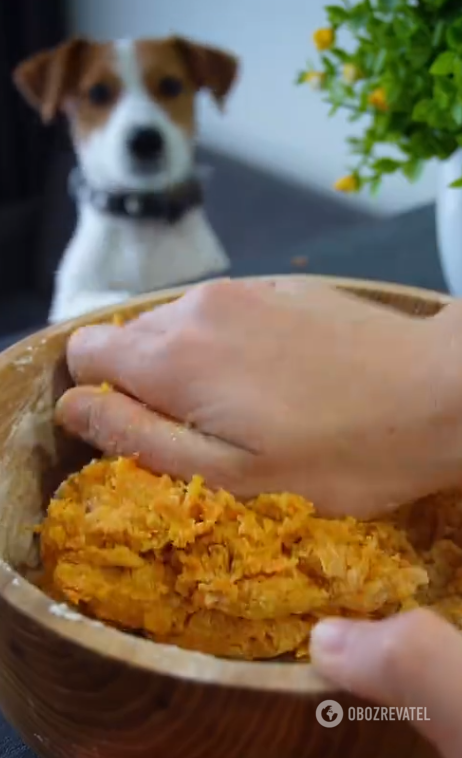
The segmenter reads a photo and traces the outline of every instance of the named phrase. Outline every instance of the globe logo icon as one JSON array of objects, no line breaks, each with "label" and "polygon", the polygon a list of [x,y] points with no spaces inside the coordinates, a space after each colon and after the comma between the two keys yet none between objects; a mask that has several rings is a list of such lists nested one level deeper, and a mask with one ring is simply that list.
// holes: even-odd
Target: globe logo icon
[{"label": "globe logo icon", "polygon": [[319,704],[316,710],[316,717],[318,722],[323,726],[327,728],[331,728],[340,724],[343,718],[343,708],[339,703],[333,700],[326,700]]}]

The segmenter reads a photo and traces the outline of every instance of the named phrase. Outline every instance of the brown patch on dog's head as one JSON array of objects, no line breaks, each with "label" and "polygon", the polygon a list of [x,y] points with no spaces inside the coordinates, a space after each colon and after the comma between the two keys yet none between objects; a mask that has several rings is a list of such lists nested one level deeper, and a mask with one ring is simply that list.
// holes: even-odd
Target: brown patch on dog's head
[{"label": "brown patch on dog's head", "polygon": [[62,111],[69,115],[77,128],[78,133],[82,135],[104,122],[108,117],[121,91],[121,82],[115,72],[112,47],[111,43],[95,43],[83,38],[75,38],[53,49],[42,52],[21,63],[16,69],[13,76],[16,86],[28,103],[39,112],[44,122],[49,123]]},{"label": "brown patch on dog's head", "polygon": [[20,64],[14,71],[13,78],[18,89],[30,105],[39,111],[44,121],[49,122],[57,115],[67,97],[72,93],[76,86],[83,62],[91,43],[84,39],[75,38],[53,49],[42,52],[33,56]]},{"label": "brown patch on dog's head", "polygon": [[171,40],[139,40],[136,44],[136,55],[139,68],[140,77],[148,94],[168,115],[172,121],[182,128],[184,132],[190,135],[194,132],[195,112],[194,103],[196,92],[193,81],[181,56]]},{"label": "brown patch on dog's head", "polygon": [[183,59],[197,91],[204,89],[209,90],[219,106],[223,105],[235,82],[238,71],[238,61],[236,57],[228,52],[214,47],[207,46],[179,37],[174,37],[171,41],[179,52]]},{"label": "brown patch on dog's head", "polygon": [[191,134],[194,129],[194,102],[197,92],[202,89],[208,89],[221,107],[231,89],[237,74],[238,63],[235,57],[226,52],[194,43],[178,37],[172,37],[162,40],[141,40],[136,43],[141,75],[146,88],[154,100],[160,104],[174,122]]},{"label": "brown patch on dog's head", "polygon": [[124,84],[117,69],[114,47],[112,43],[94,43],[88,48],[83,67],[81,67],[74,91],[68,99],[66,111],[71,120],[75,137],[80,140],[88,136],[92,131],[106,123],[124,90]]}]

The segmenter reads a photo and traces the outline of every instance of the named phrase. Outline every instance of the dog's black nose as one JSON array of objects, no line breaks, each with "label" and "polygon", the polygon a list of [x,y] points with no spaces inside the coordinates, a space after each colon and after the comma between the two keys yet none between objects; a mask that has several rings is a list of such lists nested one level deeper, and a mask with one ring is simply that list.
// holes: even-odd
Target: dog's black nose
[{"label": "dog's black nose", "polygon": [[153,161],[160,157],[164,144],[162,134],[155,128],[147,127],[137,129],[133,132],[129,140],[129,148],[130,152],[135,159],[139,161]]}]

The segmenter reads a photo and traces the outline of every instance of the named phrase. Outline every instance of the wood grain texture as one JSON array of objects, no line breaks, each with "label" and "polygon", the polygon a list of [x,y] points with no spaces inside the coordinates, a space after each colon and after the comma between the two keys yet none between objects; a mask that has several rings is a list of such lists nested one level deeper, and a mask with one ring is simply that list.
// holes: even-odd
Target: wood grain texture
[{"label": "wood grain texture", "polygon": [[[299,663],[250,663],[221,660],[127,635],[57,607],[10,566],[25,563],[32,566],[36,557],[30,525],[40,520],[44,506],[60,479],[90,459],[91,451],[64,436],[52,426],[54,402],[71,383],[63,359],[68,334],[84,323],[108,320],[112,309],[37,334],[0,355],[0,709],[40,758],[181,758],[355,758],[386,757],[428,758],[436,753],[419,739],[409,725],[396,722],[354,722],[347,719],[349,706],[365,704],[349,695],[333,692],[330,685],[316,676],[311,666]],[[355,293],[418,316],[434,316],[450,299],[438,294],[380,284],[326,280],[336,286],[347,287]],[[316,723],[315,707],[326,698],[341,702],[346,716],[339,726],[329,730]],[[182,293],[180,289],[134,300],[117,311],[129,315],[166,302]]]}]

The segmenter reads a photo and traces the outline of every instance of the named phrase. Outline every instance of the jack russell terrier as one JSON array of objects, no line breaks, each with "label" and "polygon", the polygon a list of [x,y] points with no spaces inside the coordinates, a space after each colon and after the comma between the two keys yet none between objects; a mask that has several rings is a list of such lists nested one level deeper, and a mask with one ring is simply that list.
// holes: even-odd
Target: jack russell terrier
[{"label": "jack russell terrier", "polygon": [[14,74],[15,83],[29,104],[39,111],[44,122],[51,122],[61,111],[68,117],[79,166],[71,179],[78,208],[77,228],[56,273],[55,290],[49,318],[50,323],[63,321],[159,288],[200,279],[229,268],[229,260],[204,215],[201,189],[194,166],[195,96],[202,89],[208,89],[220,107],[236,80],[238,65],[236,58],[227,52],[177,37],[164,39],[98,43],[83,39],[73,39],[52,50],[43,52],[20,64]]}]

